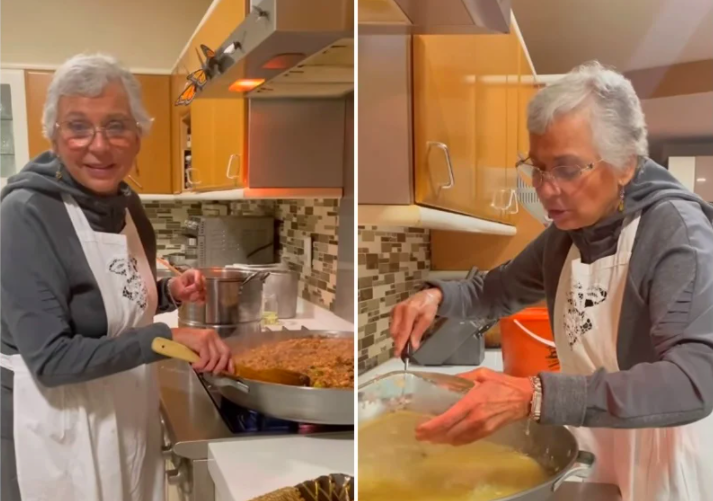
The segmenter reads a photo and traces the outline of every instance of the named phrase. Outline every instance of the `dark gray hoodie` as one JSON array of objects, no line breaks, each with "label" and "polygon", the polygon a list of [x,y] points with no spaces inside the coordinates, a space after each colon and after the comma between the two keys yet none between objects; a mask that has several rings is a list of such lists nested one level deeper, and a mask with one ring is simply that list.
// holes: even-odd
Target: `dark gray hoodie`
[{"label": "dark gray hoodie", "polygon": [[[123,231],[126,208],[130,211],[155,276],[156,241],[154,232],[137,195],[125,183],[117,196],[101,197],[94,195],[73,180],[58,158],[49,151],[33,159],[19,174],[11,178],[1,195],[0,214],[0,352],[10,355],[20,353],[29,369],[42,385],[51,386],[80,382],[124,371],[162,358],[151,351],[151,341],[157,337],[172,338],[168,325],[159,323],[127,331],[118,337],[107,338],[107,321],[102,297],[61,198],[61,193],[68,193],[78,202],[94,231],[117,233]],[[2,499],[19,500],[14,462],[12,372],[0,369],[1,382]],[[168,280],[157,282],[159,297],[158,313],[171,311],[174,307],[167,292]],[[57,171],[63,172],[60,180],[56,176]]]},{"label": "dark gray hoodie", "polygon": [[[123,230],[126,208],[130,211],[155,276],[156,241],[154,232],[137,195],[124,183],[119,195],[104,197],[94,195],[73,180],[58,158],[51,151],[34,158],[18,175],[11,177],[1,195],[0,216],[0,247],[1,321],[0,352],[10,355],[20,353],[31,371],[42,385],[52,386],[83,381],[123,371],[161,359],[149,348],[154,337],[172,337],[168,325],[159,323],[135,329],[119,337],[106,337],[107,321],[101,295],[61,198],[61,193],[68,193],[78,202],[95,232],[119,233]],[[159,299],[158,313],[170,311],[174,308],[167,293],[167,280],[158,281]],[[63,172],[60,180],[56,176],[57,171]]]},{"label": "dark gray hoodie", "polygon": [[713,207],[686,189],[664,168],[649,159],[643,159],[634,178],[626,188],[625,209],[591,227],[573,231],[563,231],[551,226],[513,260],[470,281],[433,281],[429,284],[440,288],[445,296],[438,315],[450,317],[504,317],[545,298],[552,318],[559,277],[570,246],[575,244],[586,264],[615,253],[624,217],[641,210],[642,215],[631,258],[618,333],[617,350],[620,373],[606,373],[603,369],[590,376],[542,373],[544,400],[541,421],[549,424],[625,428],[675,426],[699,420],[713,412],[713,224]]}]

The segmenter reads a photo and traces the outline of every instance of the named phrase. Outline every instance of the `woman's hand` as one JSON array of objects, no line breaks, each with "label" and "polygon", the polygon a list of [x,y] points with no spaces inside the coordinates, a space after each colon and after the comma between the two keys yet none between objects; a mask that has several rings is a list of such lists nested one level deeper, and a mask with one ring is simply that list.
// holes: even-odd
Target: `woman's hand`
[{"label": "woman's hand", "polygon": [[410,338],[414,350],[419,347],[422,336],[434,320],[439,306],[442,300],[442,293],[440,289],[434,288],[421,291],[395,306],[392,311],[391,318],[390,333],[394,340],[396,356],[400,356]]},{"label": "woman's hand", "polygon": [[200,361],[193,363],[191,367],[200,372],[212,372],[217,375],[224,372],[234,373],[234,366],[230,349],[226,343],[220,338],[215,330],[211,329],[181,328],[173,328],[172,331],[173,340],[190,348],[200,356]]},{"label": "woman's hand", "polygon": [[178,302],[190,302],[205,303],[205,279],[201,272],[194,269],[190,269],[181,274],[179,277],[172,278],[169,283],[169,290],[174,300]]},{"label": "woman's hand", "polygon": [[514,377],[482,368],[458,376],[474,381],[476,385],[461,400],[445,413],[419,426],[416,430],[417,440],[456,445],[464,445],[486,437],[506,425],[528,417],[530,405],[534,391],[531,381],[527,378]]}]

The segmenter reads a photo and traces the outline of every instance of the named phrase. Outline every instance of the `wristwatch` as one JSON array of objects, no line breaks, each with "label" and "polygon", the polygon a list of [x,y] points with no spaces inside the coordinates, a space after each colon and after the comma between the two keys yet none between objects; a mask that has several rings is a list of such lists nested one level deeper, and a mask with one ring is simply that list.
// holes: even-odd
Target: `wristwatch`
[{"label": "wristwatch", "polygon": [[542,382],[539,376],[533,376],[529,378],[531,383],[533,387],[533,395],[530,404],[530,411],[529,418],[540,423],[541,415],[543,392],[542,387]]}]

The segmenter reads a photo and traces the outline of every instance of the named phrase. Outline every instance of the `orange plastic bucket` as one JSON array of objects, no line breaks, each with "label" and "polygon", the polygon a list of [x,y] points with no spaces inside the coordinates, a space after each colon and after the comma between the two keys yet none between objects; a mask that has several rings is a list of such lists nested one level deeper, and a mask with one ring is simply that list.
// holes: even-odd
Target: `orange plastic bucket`
[{"label": "orange plastic bucket", "polygon": [[518,377],[536,376],[539,372],[547,371],[558,372],[560,368],[552,332],[550,325],[548,312],[547,308],[528,308],[512,316],[499,320],[504,371],[507,374]]}]

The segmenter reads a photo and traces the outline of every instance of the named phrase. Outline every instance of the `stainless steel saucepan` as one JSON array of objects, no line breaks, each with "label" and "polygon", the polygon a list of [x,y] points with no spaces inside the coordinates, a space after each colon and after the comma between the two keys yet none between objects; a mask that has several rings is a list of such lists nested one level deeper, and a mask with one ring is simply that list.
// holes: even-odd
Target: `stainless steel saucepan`
[{"label": "stainless steel saucepan", "polygon": [[234,325],[247,322],[261,321],[263,282],[268,276],[267,272],[215,267],[198,269],[204,275],[206,282],[206,302],[202,305],[195,303],[185,303],[179,309],[179,321],[195,326],[218,325]]}]

